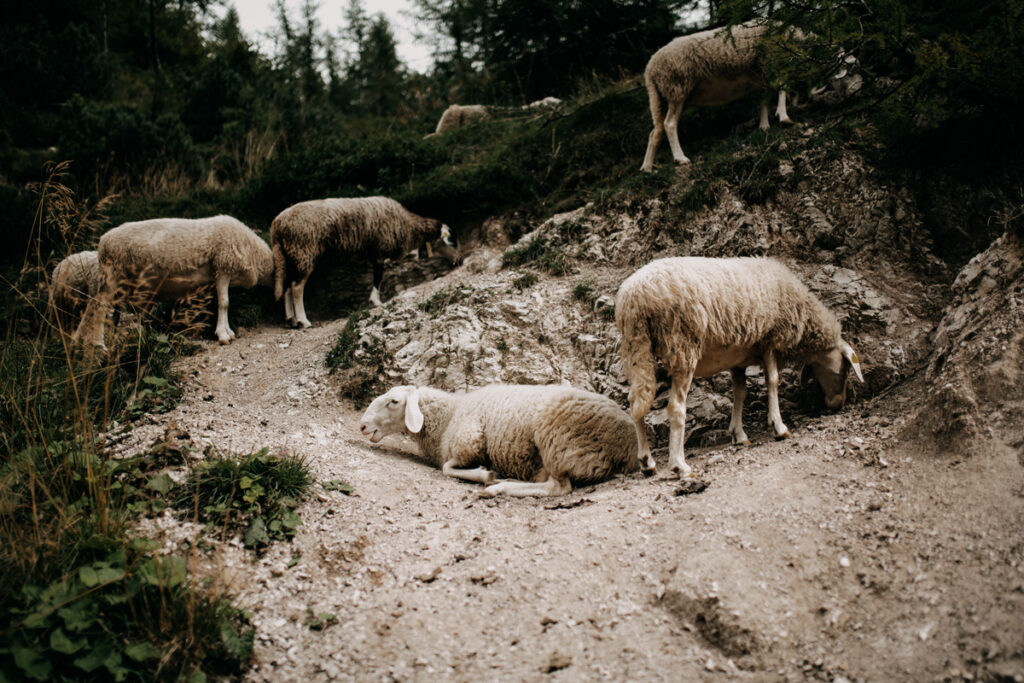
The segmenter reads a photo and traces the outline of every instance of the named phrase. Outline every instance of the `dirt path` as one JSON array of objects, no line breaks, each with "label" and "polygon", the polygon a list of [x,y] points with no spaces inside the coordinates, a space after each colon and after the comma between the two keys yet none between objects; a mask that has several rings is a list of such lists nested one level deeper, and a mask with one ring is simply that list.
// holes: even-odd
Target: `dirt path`
[{"label": "dirt path", "polygon": [[[302,527],[292,543],[277,543],[260,559],[236,546],[220,547],[201,561],[253,613],[259,636],[250,680],[575,680],[897,680],[1024,679],[1024,471],[1013,452],[994,452],[965,460],[893,447],[914,390],[849,407],[836,416],[791,421],[792,441],[771,442],[758,414],[748,416],[754,447],[690,450],[691,460],[711,485],[701,493],[677,496],[678,480],[622,478],[557,499],[481,500],[476,486],[450,479],[410,456],[412,444],[390,437],[375,447],[357,434],[358,412],[336,396],[322,359],[344,322],[338,321],[301,332],[269,327],[245,331],[230,347],[211,344],[184,364],[191,377],[179,408],[134,430],[134,445],[147,444],[171,422],[186,429],[194,442],[242,452],[265,444],[307,455],[319,480],[342,479],[354,486],[355,496],[329,491],[301,507]],[[161,521],[169,551],[195,530],[167,518]],[[339,622],[319,631],[305,624],[308,611],[336,614]]]}]

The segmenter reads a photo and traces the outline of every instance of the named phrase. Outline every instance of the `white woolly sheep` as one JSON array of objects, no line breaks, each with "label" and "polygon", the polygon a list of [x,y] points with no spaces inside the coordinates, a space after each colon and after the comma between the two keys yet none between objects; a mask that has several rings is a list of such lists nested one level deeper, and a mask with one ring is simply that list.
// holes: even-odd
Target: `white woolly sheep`
[{"label": "white woolly sheep", "polygon": [[451,104],[443,113],[434,132],[424,136],[424,140],[467,125],[471,123],[490,118],[491,114],[488,108],[484,105],[467,105]]},{"label": "white woolly sheep", "polygon": [[100,282],[100,271],[97,251],[91,250],[71,254],[56,265],[51,275],[49,290],[49,306],[59,330],[63,334],[70,333],[73,321],[90,300],[98,293]]},{"label": "white woolly sheep", "polygon": [[[676,38],[653,54],[647,65],[644,74],[653,125],[641,170],[649,171],[653,168],[656,151],[666,133],[674,160],[680,164],[690,163],[681,148],[678,137],[678,121],[685,103],[701,106],[719,106],[737,99],[750,92],[764,87],[764,76],[758,44],[768,31],[765,25],[751,22],[730,28],[708,30]],[[781,123],[791,123],[786,110],[786,92],[780,89],[776,111]],[[764,98],[761,103],[760,128],[766,131],[769,127],[767,104]]]},{"label": "white woolly sheep", "polygon": [[255,232],[231,216],[221,215],[200,219],[162,218],[126,223],[107,232],[99,240],[98,257],[101,273],[101,285],[97,296],[91,300],[73,337],[74,342],[87,342],[104,351],[104,319],[107,310],[112,307],[118,290],[127,287],[133,288],[133,296],[152,295],[160,300],[173,301],[206,284],[215,283],[218,300],[218,314],[215,332],[220,343],[226,344],[236,337],[227,316],[229,286],[251,287],[257,284],[270,286],[273,274],[273,258],[269,246]]},{"label": "white woolly sheep", "polygon": [[555,109],[561,106],[562,100],[556,97],[550,96],[530,103],[523,108],[525,109]]},{"label": "white woolly sheep", "polygon": [[[412,436],[419,444],[422,454],[449,476],[489,485],[480,495],[547,496],[570,493],[574,484],[598,483],[618,472],[634,471],[637,467],[635,430],[627,414],[610,399],[599,394],[563,386],[492,385],[466,394],[453,394],[427,387],[399,386],[376,398],[365,411],[359,428],[374,444],[389,434],[403,433]],[[495,483],[495,476],[517,480]]]},{"label": "white woolly sheep", "polygon": [[750,444],[742,426],[742,408],[746,393],[745,367],[759,364],[764,368],[768,395],[768,417],[777,439],[791,436],[778,411],[778,365],[804,363],[819,381],[830,409],[840,409],[845,402],[847,373],[851,366],[859,380],[863,381],[859,360],[850,345],[841,338],[838,320],[787,267],[770,258],[728,258],[679,257],[656,260],[641,268],[624,281],[617,293],[615,315],[621,338],[623,364],[630,387],[629,400],[639,446],[639,458],[644,471],[655,471],[643,421],[656,394],[656,362],[660,362],[672,378],[668,407],[670,427],[669,459],[672,469],[687,477],[691,471],[684,458],[686,398],[692,379],[732,370],[734,404],[729,429],[733,443]]},{"label": "white woolly sheep", "polygon": [[379,290],[383,277],[382,259],[399,257],[439,237],[445,246],[447,257],[454,263],[458,256],[450,240],[450,229],[438,220],[422,217],[407,210],[398,201],[385,197],[320,199],[298,203],[281,212],[272,222],[270,235],[275,267],[275,297],[278,301],[284,296],[286,318],[291,325],[311,326],[305,312],[303,299],[304,287],[319,258],[330,249],[369,258],[373,266],[373,285],[369,300],[376,306],[381,305]]}]

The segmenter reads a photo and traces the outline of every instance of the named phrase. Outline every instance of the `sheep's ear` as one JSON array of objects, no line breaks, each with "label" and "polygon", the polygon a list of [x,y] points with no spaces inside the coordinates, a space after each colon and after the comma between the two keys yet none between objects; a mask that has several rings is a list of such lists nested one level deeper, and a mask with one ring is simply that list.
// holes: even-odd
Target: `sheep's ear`
[{"label": "sheep's ear", "polygon": [[864,380],[860,365],[860,360],[856,353],[849,344],[844,341],[840,341],[840,349],[844,357],[849,361],[858,380],[864,384]]},{"label": "sheep's ear", "polygon": [[424,418],[419,406],[419,394],[417,388],[413,388],[411,392],[407,395],[405,410],[405,426],[411,433],[415,434],[420,432],[423,426]]},{"label": "sheep's ear", "polygon": [[450,241],[451,233],[450,228],[445,224],[441,224],[441,239],[447,246],[454,247],[454,244]]}]

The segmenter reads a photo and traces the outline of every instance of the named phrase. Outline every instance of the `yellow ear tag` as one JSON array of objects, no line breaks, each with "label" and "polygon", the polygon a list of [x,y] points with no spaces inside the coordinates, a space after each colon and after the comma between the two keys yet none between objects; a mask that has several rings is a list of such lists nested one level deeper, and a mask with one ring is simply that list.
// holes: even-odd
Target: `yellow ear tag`
[{"label": "yellow ear tag", "polygon": [[860,363],[860,360],[856,354],[857,353],[852,353],[850,359],[852,363]]}]

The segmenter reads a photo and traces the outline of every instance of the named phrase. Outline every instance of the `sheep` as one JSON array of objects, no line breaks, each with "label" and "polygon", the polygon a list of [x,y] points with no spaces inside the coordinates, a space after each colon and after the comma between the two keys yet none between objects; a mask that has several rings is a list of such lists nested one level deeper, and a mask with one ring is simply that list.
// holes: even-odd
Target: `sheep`
[{"label": "sheep", "polygon": [[376,306],[381,305],[379,290],[383,277],[382,258],[396,258],[439,236],[445,245],[447,257],[454,263],[459,258],[450,239],[451,230],[438,220],[421,217],[405,209],[398,201],[385,197],[320,199],[298,203],[281,212],[272,222],[270,235],[275,267],[275,299],[280,300],[284,296],[286,318],[291,325],[311,326],[304,309],[303,293],[305,285],[318,259],[330,249],[361,255],[371,259],[373,266],[373,285],[369,300]]},{"label": "sheep", "polygon": [[[679,143],[677,125],[684,105],[688,102],[701,106],[718,106],[732,101],[754,90],[764,88],[764,76],[758,43],[766,35],[767,25],[750,22],[730,28],[712,29],[676,38],[653,54],[646,67],[644,77],[648,93],[653,126],[641,170],[647,172],[652,170],[657,149],[666,132],[674,160],[680,164],[690,163]],[[786,91],[779,90],[776,112],[782,124],[792,124],[786,109]],[[759,125],[763,131],[770,127],[766,100],[762,99]],[[797,29],[791,29],[796,37],[801,37]]]},{"label": "sheep", "polygon": [[540,100],[534,101],[523,107],[524,110],[537,109],[558,109],[562,104],[562,100],[556,97],[548,96]]},{"label": "sheep", "polygon": [[491,115],[489,109],[483,105],[467,105],[451,104],[443,113],[434,132],[424,136],[424,139],[431,138],[451,130],[456,129],[477,121],[488,119]]},{"label": "sheep", "polygon": [[219,342],[225,345],[237,336],[229,326],[227,314],[229,286],[251,287],[257,284],[270,286],[273,274],[273,257],[269,246],[255,232],[231,216],[220,215],[201,219],[160,218],[122,224],[101,236],[97,249],[102,281],[97,296],[89,302],[82,319],[71,340],[76,343],[87,342],[105,353],[103,321],[107,310],[112,307],[119,288],[132,287],[138,292],[152,295],[162,300],[173,301],[208,283],[215,283],[218,300],[218,314],[215,332]]},{"label": "sheep", "polygon": [[670,427],[669,451],[671,468],[686,478],[692,473],[684,458],[686,396],[693,379],[731,369],[734,401],[729,430],[733,443],[750,444],[742,426],[742,407],[746,392],[745,367],[760,364],[765,370],[768,399],[768,418],[778,440],[791,436],[780,415],[778,397],[778,364],[805,363],[821,385],[829,408],[840,409],[845,401],[847,372],[852,367],[859,381],[863,382],[859,358],[841,335],[838,320],[787,267],[772,259],[759,257],[727,258],[676,257],[655,260],[639,269],[623,282],[616,297],[615,320],[621,335],[621,351],[629,389],[630,410],[636,427],[639,458],[645,473],[656,471],[643,423],[656,391],[655,364],[659,360],[672,378],[668,407]]},{"label": "sheep", "polygon": [[71,254],[56,265],[51,275],[49,290],[49,307],[53,314],[55,322],[62,335],[70,331],[72,321],[98,292],[100,281],[100,271],[97,251],[91,250]]},{"label": "sheep", "polygon": [[[574,484],[598,483],[618,472],[629,472],[637,469],[637,443],[632,422],[622,409],[610,399],[602,395],[565,386],[492,385],[464,394],[452,394],[428,387],[397,386],[375,399],[362,416],[359,430],[375,444],[388,434],[405,433],[417,440],[422,454],[448,476],[488,485],[480,495],[551,496],[569,494]],[[495,482],[495,477],[507,477],[515,480]]]}]

